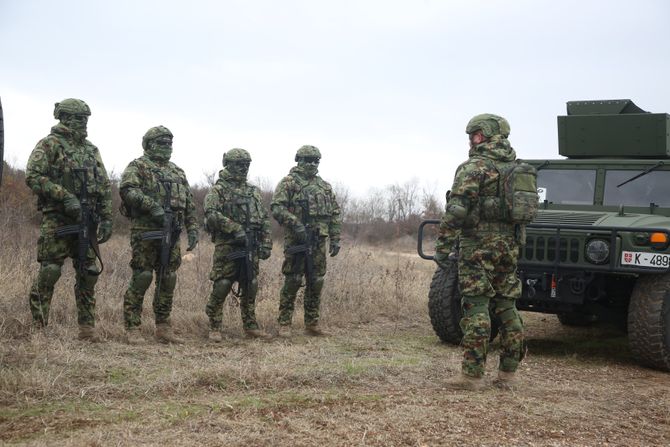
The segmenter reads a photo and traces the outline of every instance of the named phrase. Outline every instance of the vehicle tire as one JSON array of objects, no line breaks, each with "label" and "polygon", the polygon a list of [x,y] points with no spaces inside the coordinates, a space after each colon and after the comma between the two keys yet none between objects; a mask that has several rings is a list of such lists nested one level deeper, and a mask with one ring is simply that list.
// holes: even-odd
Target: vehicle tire
[{"label": "vehicle tire", "polygon": [[[440,339],[444,342],[457,345],[460,344],[463,334],[459,324],[462,317],[461,296],[458,287],[458,270],[456,262],[450,262],[447,269],[438,268],[433,275],[429,292],[428,310],[433,329]],[[495,338],[499,331],[500,324],[498,318],[491,316],[491,341]]]},{"label": "vehicle tire", "polygon": [[636,360],[647,366],[666,371],[670,371],[670,274],[654,275],[641,276],[637,281],[632,293],[628,311],[628,335],[631,351]]},{"label": "vehicle tire", "polygon": [[565,326],[576,327],[585,327],[593,325],[595,321],[594,317],[592,315],[582,314],[574,312],[567,313],[557,314],[557,317],[561,324]]}]

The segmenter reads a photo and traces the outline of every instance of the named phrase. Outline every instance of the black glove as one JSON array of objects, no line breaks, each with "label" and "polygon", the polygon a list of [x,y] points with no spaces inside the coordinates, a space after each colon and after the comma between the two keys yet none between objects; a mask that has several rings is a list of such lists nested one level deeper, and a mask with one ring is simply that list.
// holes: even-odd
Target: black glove
[{"label": "black glove", "polygon": [[198,242],[198,231],[196,230],[190,230],[192,231],[188,231],[188,244],[187,251],[191,251],[197,246]]},{"label": "black glove", "polygon": [[69,194],[63,201],[64,211],[66,215],[72,218],[77,219],[81,218],[81,206],[80,202],[74,194]]},{"label": "black glove", "polygon": [[301,243],[305,241],[306,239],[306,231],[305,227],[302,223],[298,222],[293,228],[294,235],[297,242]]},{"label": "black glove", "polygon": [[98,243],[101,244],[107,242],[110,238],[112,234],[112,220],[105,220],[100,223],[98,230]]},{"label": "black glove", "polygon": [[334,257],[339,253],[340,249],[340,241],[338,240],[332,240],[331,238],[329,246],[329,251],[330,257]]}]

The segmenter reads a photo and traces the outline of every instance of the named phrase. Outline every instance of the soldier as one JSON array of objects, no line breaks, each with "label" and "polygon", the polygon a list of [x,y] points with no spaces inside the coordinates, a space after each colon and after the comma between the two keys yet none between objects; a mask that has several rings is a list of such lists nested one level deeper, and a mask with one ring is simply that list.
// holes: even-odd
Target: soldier
[{"label": "soldier", "polygon": [[[95,342],[100,340],[95,331],[95,303],[94,288],[101,269],[95,264],[99,255],[97,243],[107,242],[112,233],[111,191],[108,177],[97,147],[86,139],[88,118],[91,114],[89,106],[82,100],[69,98],[55,104],[54,116],[59,122],[47,137],[39,141],[31,154],[27,165],[26,182],[38,199],[38,208],[42,213],[38,251],[39,272],[30,292],[29,304],[35,326],[42,327],[47,325],[54,286],[60,277],[65,258],[71,257],[76,271],[75,297],[78,315],[79,339]],[[89,240],[80,238],[80,231],[66,231],[75,228],[80,223],[81,235]],[[95,228],[99,222],[98,235]]]},{"label": "soldier", "polygon": [[240,308],[244,332],[248,338],[269,338],[259,328],[255,314],[255,300],[258,288],[257,276],[259,269],[259,258],[264,260],[270,257],[272,246],[268,214],[263,206],[259,189],[246,181],[251,159],[249,152],[239,148],[234,148],[223,154],[223,163],[224,169],[219,172],[219,178],[205,199],[204,204],[206,227],[215,245],[215,250],[210,278],[213,282],[213,287],[206,309],[210,324],[209,340],[216,342],[222,342],[222,311],[224,302],[234,283],[238,282],[238,290],[233,292],[240,298]]},{"label": "soldier", "polygon": [[275,191],[271,207],[272,215],[285,229],[284,249],[285,257],[281,270],[285,277],[280,294],[279,317],[280,335],[289,336],[296,295],[305,275],[304,320],[306,334],[316,336],[325,335],[319,327],[319,315],[320,299],[326,271],[326,238],[330,239],[328,251],[331,257],[336,256],[340,249],[340,234],[341,230],[340,209],[330,184],[317,175],[321,155],[319,149],[313,146],[305,145],[297,151],[295,158],[297,165],[291,169],[289,174],[281,180]]},{"label": "soldier", "polygon": [[[459,287],[462,298],[463,317],[459,323],[464,334],[462,341],[464,352],[461,375],[449,381],[447,387],[453,389],[477,390],[483,388],[483,379],[491,327],[489,308],[500,318],[502,343],[498,376],[494,383],[501,387],[510,387],[516,383],[515,372],[524,355],[522,322],[514,301],[521,296],[521,285],[516,273],[521,229],[501,217],[500,206],[500,171],[516,159],[516,154],[507,138],[510,132],[510,126],[504,118],[490,114],[482,114],[472,118],[465,129],[470,141],[469,159],[458,167],[442,221],[436,247],[435,260],[443,269],[454,256],[458,256]],[[458,253],[452,253],[457,238],[459,243]]]},{"label": "soldier", "polygon": [[[152,280],[155,270],[157,287],[153,302],[157,341],[165,343],[182,343],[181,339],[174,334],[169,320],[177,278],[176,271],[181,263],[179,237],[182,227],[186,227],[188,238],[188,251],[192,251],[198,243],[198,228],[192,194],[183,170],[171,162],[173,134],[166,127],[158,126],[148,130],[142,140],[144,155],[132,161],[124,171],[121,178],[120,193],[122,200],[122,213],[131,219],[132,276],[124,298],[124,319],[128,344],[141,344],[145,341],[139,332],[144,295]],[[161,266],[161,249],[163,244],[168,244],[163,250],[170,250]]]}]

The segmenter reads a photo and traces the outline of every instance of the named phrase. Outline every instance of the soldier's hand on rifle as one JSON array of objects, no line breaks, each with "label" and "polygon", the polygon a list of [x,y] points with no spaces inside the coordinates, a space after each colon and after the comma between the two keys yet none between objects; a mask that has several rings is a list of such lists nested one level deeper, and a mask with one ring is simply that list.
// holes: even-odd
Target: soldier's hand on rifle
[{"label": "soldier's hand on rifle", "polygon": [[334,257],[339,253],[340,249],[340,241],[338,240],[332,240],[331,238],[329,246],[329,251],[330,257]]},{"label": "soldier's hand on rifle", "polygon": [[155,204],[151,206],[150,213],[155,222],[162,223],[163,219],[165,215],[165,211],[164,211],[163,207],[156,203],[157,204]]},{"label": "soldier's hand on rifle", "polygon": [[196,230],[190,230],[187,235],[188,239],[188,244],[187,251],[192,251],[197,246],[198,242],[198,231]]},{"label": "soldier's hand on rifle", "polygon": [[64,211],[67,216],[74,218],[79,219],[81,214],[81,206],[80,202],[74,194],[69,194],[63,201]]},{"label": "soldier's hand on rifle", "polygon": [[271,249],[270,248],[261,246],[259,249],[259,253],[258,255],[261,260],[265,260],[269,258],[270,258],[271,253]]},{"label": "soldier's hand on rifle", "polygon": [[100,244],[104,243],[109,240],[112,234],[112,220],[105,220],[101,222],[98,231],[98,243]]},{"label": "soldier's hand on rifle", "polygon": [[302,223],[298,222],[297,222],[293,228],[293,230],[296,240],[301,243],[305,241],[306,239],[306,231],[305,227]]}]

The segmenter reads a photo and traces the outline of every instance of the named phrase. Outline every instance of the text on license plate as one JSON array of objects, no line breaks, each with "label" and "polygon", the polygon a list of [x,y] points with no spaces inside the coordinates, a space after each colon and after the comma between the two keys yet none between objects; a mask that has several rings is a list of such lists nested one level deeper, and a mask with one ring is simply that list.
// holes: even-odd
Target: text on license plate
[{"label": "text on license plate", "polygon": [[666,268],[670,266],[670,254],[658,254],[642,252],[638,252],[622,251],[621,265],[631,265],[658,268]]}]

